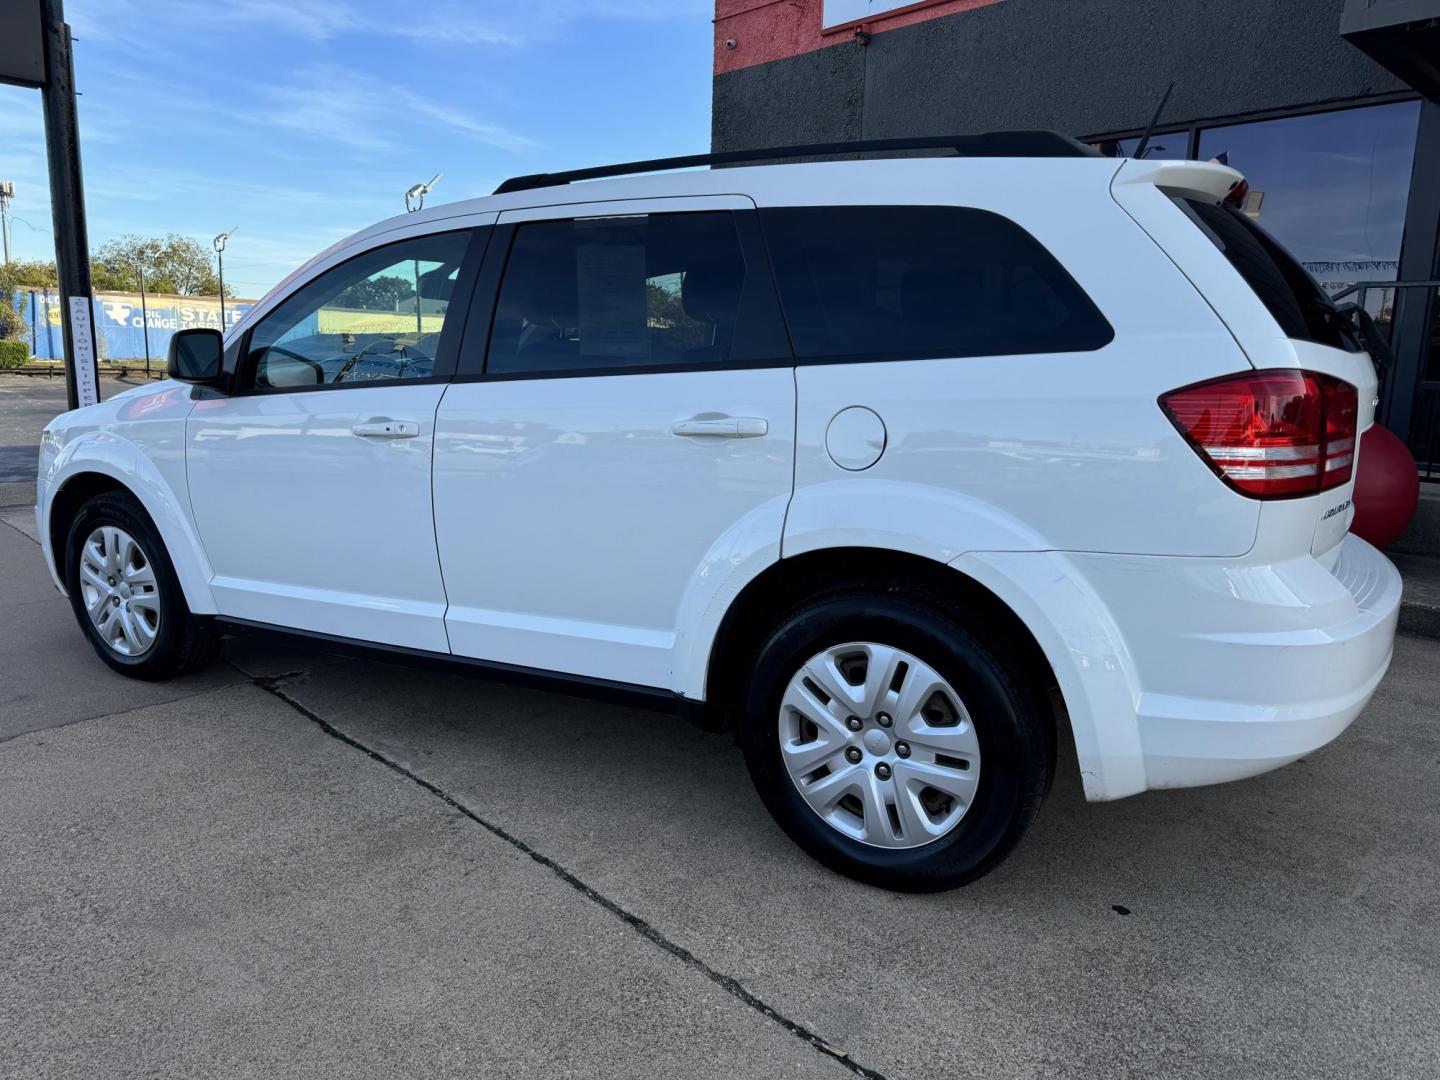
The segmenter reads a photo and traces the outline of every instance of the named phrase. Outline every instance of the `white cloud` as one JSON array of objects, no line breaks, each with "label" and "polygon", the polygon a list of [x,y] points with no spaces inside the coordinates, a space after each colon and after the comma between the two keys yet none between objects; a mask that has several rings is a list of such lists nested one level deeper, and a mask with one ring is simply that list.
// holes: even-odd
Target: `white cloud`
[{"label": "white cloud", "polygon": [[145,38],[138,28],[144,22],[207,28],[258,27],[289,37],[318,42],[355,34],[413,39],[441,45],[487,45],[517,47],[550,37],[583,20],[654,20],[713,16],[713,0],[531,0],[519,5],[510,0],[478,0],[468,3],[432,2],[419,6],[386,2],[359,3],[354,0],[225,0],[217,4],[198,4],[190,0],[102,0],[74,0],[70,20],[77,33],[140,45]]},{"label": "white cloud", "polygon": [[261,94],[266,104],[248,113],[253,123],[284,128],[317,140],[328,141],[360,153],[398,149],[406,145],[406,134],[421,126],[450,135],[462,135],[489,146],[513,152],[537,149],[539,144],[494,122],[478,119],[460,108],[442,104],[412,90],[356,78],[354,72],[329,64],[309,68],[291,83],[262,89]]}]

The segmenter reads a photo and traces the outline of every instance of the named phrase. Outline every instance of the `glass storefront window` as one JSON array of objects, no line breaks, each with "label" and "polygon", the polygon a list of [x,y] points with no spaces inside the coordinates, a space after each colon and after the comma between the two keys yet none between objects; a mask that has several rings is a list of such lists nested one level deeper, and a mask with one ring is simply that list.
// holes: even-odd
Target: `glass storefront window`
[{"label": "glass storefront window", "polygon": [[[1146,149],[1146,159],[1171,160],[1182,160],[1187,157],[1190,138],[1190,131],[1175,131],[1173,132],[1158,132],[1152,136],[1149,144]],[[1139,137],[1120,139],[1109,139],[1091,144],[1104,155],[1112,157],[1132,157],[1141,142]]]},{"label": "glass storefront window", "polygon": [[[1173,160],[1183,160],[1187,158],[1190,136],[1188,131],[1157,133],[1152,136],[1145,152],[1146,159]],[[1139,137],[1119,140],[1119,156],[1126,157],[1132,156],[1138,148],[1141,141]]]},{"label": "glass storefront window", "polygon": [[1383,281],[1396,279],[1411,177],[1420,107],[1418,102],[1403,102],[1201,130],[1198,157],[1202,160],[1219,159],[1246,175],[1251,191],[1245,210],[1295,255],[1328,291],[1335,292],[1356,281]]}]

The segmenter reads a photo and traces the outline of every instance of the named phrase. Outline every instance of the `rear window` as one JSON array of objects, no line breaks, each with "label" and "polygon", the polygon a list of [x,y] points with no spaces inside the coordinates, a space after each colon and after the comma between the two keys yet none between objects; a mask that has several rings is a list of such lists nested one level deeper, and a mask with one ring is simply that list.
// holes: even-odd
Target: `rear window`
[{"label": "rear window", "polygon": [[912,206],[843,206],[768,209],[761,212],[781,299],[798,360],[951,357],[1090,351],[1102,347],[1114,338],[1110,325],[1078,284],[1034,237],[1010,220],[990,212],[968,208]]},{"label": "rear window", "polygon": [[1263,303],[1287,337],[1354,351],[1357,346],[1344,335],[1328,315],[1334,306],[1315,281],[1285,249],[1237,208],[1177,197],[1176,202],[1217,247]]},{"label": "rear window", "polygon": [[544,221],[521,224],[516,231],[499,297],[488,358],[488,372],[529,375],[685,368],[771,360],[776,356],[765,327],[757,282],[769,285],[762,275],[748,274],[733,216],[730,212],[699,212]]}]

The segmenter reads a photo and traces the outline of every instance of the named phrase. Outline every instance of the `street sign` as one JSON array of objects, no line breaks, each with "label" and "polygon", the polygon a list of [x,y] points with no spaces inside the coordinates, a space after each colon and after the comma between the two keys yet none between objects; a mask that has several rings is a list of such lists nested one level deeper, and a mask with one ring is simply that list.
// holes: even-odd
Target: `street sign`
[{"label": "street sign", "polygon": [[91,299],[87,296],[71,296],[69,300],[72,354],[76,375],[76,394],[79,408],[95,404],[99,401],[96,371],[94,338],[91,316]]},{"label": "street sign", "polygon": [[0,82],[9,83],[34,88],[44,88],[46,81],[41,12],[39,0],[0,0],[0,46]]}]

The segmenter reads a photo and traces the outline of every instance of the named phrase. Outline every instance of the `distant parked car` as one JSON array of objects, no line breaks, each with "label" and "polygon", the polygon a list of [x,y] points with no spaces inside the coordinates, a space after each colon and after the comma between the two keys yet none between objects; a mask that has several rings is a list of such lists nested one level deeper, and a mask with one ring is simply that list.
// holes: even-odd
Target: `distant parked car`
[{"label": "distant parked car", "polygon": [[[1088,799],[1238,779],[1288,763],[1337,737],[1365,706],[1390,662],[1401,584],[1390,562],[1348,531],[1357,436],[1371,424],[1377,377],[1352,325],[1275,241],[1227,203],[1241,176],[1214,163],[1106,160],[1057,135],[1011,133],[957,141],[962,156],[797,163],[640,175],[625,167],[508,182],[497,195],[388,220],[330,248],[281,284],[232,330],[177,333],[167,381],[57,418],[44,438],[37,510],[46,559],[98,655],[118,672],[157,680],[206,662],[227,627],[256,624],[616,696],[736,730],[762,801],[799,846],[835,870],[887,888],[930,891],[978,879],[1015,847],[1052,783],[1062,729],[1069,728]],[[356,297],[385,297],[373,314]]]}]

